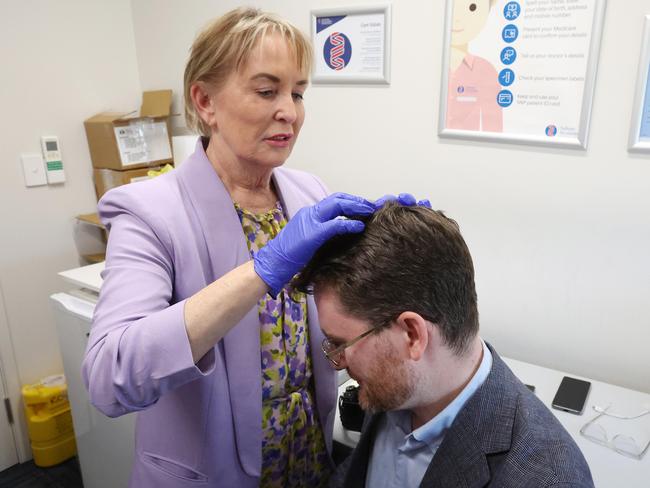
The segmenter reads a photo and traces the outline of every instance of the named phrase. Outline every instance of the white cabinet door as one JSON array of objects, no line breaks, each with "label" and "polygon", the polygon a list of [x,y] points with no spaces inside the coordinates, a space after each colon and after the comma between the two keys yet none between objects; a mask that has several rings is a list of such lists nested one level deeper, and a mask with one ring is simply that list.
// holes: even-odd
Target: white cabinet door
[{"label": "white cabinet door", "polygon": [[11,426],[5,413],[5,400],[4,376],[1,367],[1,361],[0,364],[0,400],[2,400],[2,404],[0,406],[0,472],[18,463],[18,459],[15,440]]},{"label": "white cabinet door", "polygon": [[[6,385],[6,379],[3,367],[2,357],[0,353],[0,471],[1,471],[18,463],[18,457],[14,435],[12,428],[8,420],[5,409],[5,404],[7,396]],[[0,340],[8,340],[8,330],[5,311],[1,292],[0,295]]]},{"label": "white cabinet door", "polygon": [[81,377],[81,367],[90,329],[94,305],[69,294],[58,293],[51,296],[58,336],[68,388],[79,459],[84,486],[92,488],[121,488],[127,486],[134,455],[134,424],[135,418],[133,414],[115,418],[106,417],[91,405]]}]

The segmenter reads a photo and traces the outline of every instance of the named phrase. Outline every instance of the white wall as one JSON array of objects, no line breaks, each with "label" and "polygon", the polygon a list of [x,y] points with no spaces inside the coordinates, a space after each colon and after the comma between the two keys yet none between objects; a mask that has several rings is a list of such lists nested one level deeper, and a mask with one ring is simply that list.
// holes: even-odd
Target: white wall
[{"label": "white wall", "polygon": [[[31,383],[47,375],[63,371],[48,295],[62,288],[56,272],[80,265],[73,240],[73,216],[94,211],[96,202],[92,180],[92,170],[82,121],[102,110],[129,110],[140,106],[140,89],[129,0],[100,1],[68,0],[64,2],[27,0],[5,4],[0,17],[0,65],[2,69],[0,97],[0,163],[3,171],[0,180],[0,288],[3,292],[7,326],[9,333],[0,335],[3,343],[0,348],[13,399],[19,398],[19,384]],[[40,135],[59,135],[67,181],[63,185],[25,188],[19,158],[21,153],[40,153]],[[18,401],[13,407],[22,419],[22,406]]]},{"label": "white wall", "polygon": [[[393,1],[392,77],[390,87],[344,86],[312,86],[307,93],[307,122],[289,164],[321,175],[331,188],[376,197],[384,193],[407,191],[426,198],[458,220],[475,259],[482,333],[504,355],[650,392],[649,316],[646,305],[650,291],[650,162],[647,157],[629,155],[626,149],[644,16],[650,9],[645,0],[626,0],[624,9],[610,1],[606,15],[588,152],[443,140],[436,137],[445,1]],[[182,112],[180,97],[184,64],[193,35],[211,18],[241,4],[235,1],[197,0],[189,7],[173,0],[134,0],[132,5],[141,83],[144,89],[171,86],[176,93],[175,112]],[[309,9],[369,3],[364,1],[262,0],[247,2],[283,15],[309,32]],[[334,132],[339,142],[329,144]],[[155,10],[155,26],[149,19]]]}]

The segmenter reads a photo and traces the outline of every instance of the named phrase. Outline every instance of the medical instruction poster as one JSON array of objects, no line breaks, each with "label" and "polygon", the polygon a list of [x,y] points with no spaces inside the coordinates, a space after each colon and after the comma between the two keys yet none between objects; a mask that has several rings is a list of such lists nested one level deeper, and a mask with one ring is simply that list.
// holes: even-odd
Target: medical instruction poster
[{"label": "medical instruction poster", "polygon": [[586,147],[587,137],[604,10],[605,0],[448,0],[440,123],[440,135],[486,139]]},{"label": "medical instruction poster", "polygon": [[637,81],[631,127],[629,149],[636,151],[650,152],[650,15],[646,15],[644,25],[643,38],[637,76]]},{"label": "medical instruction poster", "polygon": [[388,83],[390,32],[390,10],[388,6],[353,10],[347,9],[312,12],[312,39],[314,47],[314,70],[312,81],[327,83]]},{"label": "medical instruction poster", "polygon": [[643,142],[650,142],[650,83],[648,83],[648,76],[650,76],[650,67],[645,66],[640,69],[645,68],[645,72],[647,73],[645,86],[645,90],[643,98],[643,102],[641,110],[641,120],[639,134],[639,140]]}]

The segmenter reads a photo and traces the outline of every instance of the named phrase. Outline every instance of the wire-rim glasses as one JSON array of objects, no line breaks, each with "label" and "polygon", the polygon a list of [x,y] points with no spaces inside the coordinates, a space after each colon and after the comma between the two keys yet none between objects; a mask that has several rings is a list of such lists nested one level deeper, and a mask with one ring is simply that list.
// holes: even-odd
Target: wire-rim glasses
[{"label": "wire-rim glasses", "polygon": [[362,339],[374,332],[381,330],[381,328],[373,327],[360,335],[345,343],[338,346],[327,338],[324,338],[321,345],[323,353],[335,368],[340,368],[341,362],[346,348],[347,348],[355,344]]},{"label": "wire-rim glasses", "polygon": [[617,434],[610,439],[604,427],[594,422],[604,416],[608,416],[616,418],[628,420],[638,418],[650,413],[648,410],[633,416],[624,416],[608,412],[609,406],[604,408],[593,406],[594,410],[600,413],[595,417],[586,423],[580,430],[580,434],[591,441],[613,450],[620,454],[639,460],[643,457],[650,447],[650,441],[644,446],[640,446],[635,439],[627,435]]}]

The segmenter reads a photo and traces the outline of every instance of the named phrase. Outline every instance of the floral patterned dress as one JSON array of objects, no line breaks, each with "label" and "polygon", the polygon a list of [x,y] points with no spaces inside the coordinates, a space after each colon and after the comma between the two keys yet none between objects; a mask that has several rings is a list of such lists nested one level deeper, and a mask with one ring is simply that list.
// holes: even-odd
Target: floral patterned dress
[{"label": "floral patterned dress", "polygon": [[[327,485],[331,470],[316,406],[311,367],[311,357],[307,321],[307,302],[304,294],[286,288],[274,299],[267,295],[258,302],[260,322],[262,381],[262,427],[263,431],[261,487],[318,487]],[[278,201],[275,207],[266,213],[254,214],[235,204],[252,257],[287,224],[282,205]]]}]

